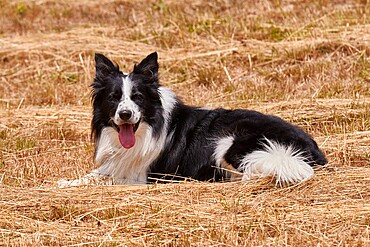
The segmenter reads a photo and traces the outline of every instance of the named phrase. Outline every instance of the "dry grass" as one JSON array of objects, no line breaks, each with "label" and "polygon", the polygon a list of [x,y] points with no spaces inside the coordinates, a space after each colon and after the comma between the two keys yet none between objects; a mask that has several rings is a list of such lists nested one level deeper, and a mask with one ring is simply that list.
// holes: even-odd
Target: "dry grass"
[{"label": "dry grass", "polygon": [[[246,1],[119,1],[53,0],[9,1],[0,0],[0,229],[0,245],[19,246],[117,246],[370,246],[370,71],[370,5],[368,1]],[[123,70],[130,71],[135,63],[154,50],[159,51],[162,83],[172,88],[189,104],[231,108],[247,108],[278,115],[303,127],[312,134],[331,160],[328,167],[318,171],[312,180],[292,187],[276,188],[268,179],[239,183],[203,183],[191,182],[165,185],[88,187],[60,190],[51,188],[58,179],[83,176],[92,169],[93,145],[90,141],[90,85],[94,74],[93,55],[95,51],[104,53],[120,64]]]}]

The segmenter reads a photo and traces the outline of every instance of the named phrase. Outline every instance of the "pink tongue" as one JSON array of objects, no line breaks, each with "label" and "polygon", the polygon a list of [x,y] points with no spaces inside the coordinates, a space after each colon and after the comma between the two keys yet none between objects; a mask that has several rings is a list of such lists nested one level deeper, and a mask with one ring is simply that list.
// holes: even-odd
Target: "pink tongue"
[{"label": "pink tongue", "polygon": [[135,142],[135,137],[133,129],[134,126],[130,124],[124,124],[119,126],[120,131],[119,132],[119,140],[121,144],[124,148],[128,149],[134,146]]}]

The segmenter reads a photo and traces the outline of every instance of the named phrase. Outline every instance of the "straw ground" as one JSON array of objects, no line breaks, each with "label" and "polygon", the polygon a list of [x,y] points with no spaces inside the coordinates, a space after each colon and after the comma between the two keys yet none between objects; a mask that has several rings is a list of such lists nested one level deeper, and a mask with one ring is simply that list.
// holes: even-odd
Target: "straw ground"
[{"label": "straw ground", "polygon": [[[224,246],[370,246],[370,57],[370,5],[368,1],[238,1],[111,1],[107,0],[95,1],[78,0],[72,1],[35,0],[31,1],[0,1],[0,245],[8,246]],[[311,180],[298,185],[282,188],[277,187],[269,179],[234,183],[203,183],[191,181],[183,183],[155,184],[144,186],[103,186],[62,189],[51,189],[60,178],[78,178],[93,169],[93,145],[90,139],[90,85],[94,75],[93,54],[98,51],[115,60],[127,72],[146,55],[155,50],[160,54],[160,77],[163,84],[170,87],[188,104],[216,107],[253,109],[280,116],[300,126],[313,135],[330,160],[328,167],[319,170]]]}]

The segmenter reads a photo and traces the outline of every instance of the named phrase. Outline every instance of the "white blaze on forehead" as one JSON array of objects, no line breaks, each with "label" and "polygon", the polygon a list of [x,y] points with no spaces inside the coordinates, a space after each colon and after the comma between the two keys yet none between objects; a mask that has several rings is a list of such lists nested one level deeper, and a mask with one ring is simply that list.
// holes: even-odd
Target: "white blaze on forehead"
[{"label": "white blaze on forehead", "polygon": [[132,82],[129,77],[130,76],[125,76],[127,77],[122,77],[122,96],[121,101],[131,100],[130,99],[131,94],[132,90],[132,86],[133,88]]}]

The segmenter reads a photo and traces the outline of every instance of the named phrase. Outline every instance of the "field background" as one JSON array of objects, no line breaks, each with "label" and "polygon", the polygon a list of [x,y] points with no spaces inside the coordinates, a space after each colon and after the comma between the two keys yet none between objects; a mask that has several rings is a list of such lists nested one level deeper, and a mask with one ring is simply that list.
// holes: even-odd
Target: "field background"
[{"label": "field background", "polygon": [[[285,246],[370,246],[370,4],[368,0],[350,1],[319,0],[309,1],[247,1],[243,0],[191,1],[178,0],[160,1],[94,1],[82,0],[66,1],[38,0],[21,2],[0,0],[0,246]],[[94,76],[94,52],[103,53],[118,63],[123,71],[131,71],[134,65],[154,50],[159,53],[161,83],[173,89],[188,104],[216,107],[253,109],[282,117],[300,126],[313,135],[329,159],[329,166],[319,170],[311,180],[291,187],[278,188],[269,179],[244,182],[218,184],[194,182],[140,186],[105,186],[58,189],[52,189],[58,179],[81,177],[93,169],[93,145],[90,139],[90,85]]]}]

